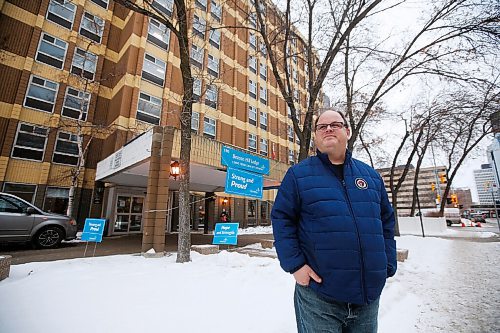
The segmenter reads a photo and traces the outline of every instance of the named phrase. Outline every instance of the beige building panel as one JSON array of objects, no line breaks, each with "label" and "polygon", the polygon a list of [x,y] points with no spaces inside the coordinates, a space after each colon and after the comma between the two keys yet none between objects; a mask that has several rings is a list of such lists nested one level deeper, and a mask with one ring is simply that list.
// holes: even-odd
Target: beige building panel
[{"label": "beige building panel", "polygon": [[70,186],[71,180],[70,175],[71,177],[71,173],[72,167],[68,166],[56,164],[52,164],[48,174],[48,183],[53,186],[59,186],[66,187]]},{"label": "beige building panel", "polygon": [[5,156],[0,156],[0,181],[4,181],[5,179],[6,174],[9,160],[9,158]]},{"label": "beige building panel", "polygon": [[10,17],[14,19],[22,22],[30,26],[34,26],[37,24],[38,20],[38,16],[23,9],[15,5],[8,2],[5,2],[2,8],[2,14]]},{"label": "beige building panel", "polygon": [[[7,118],[12,118],[13,109],[17,106],[18,109],[20,109],[20,106],[18,105],[14,105],[3,102],[0,102],[0,117]],[[17,117],[14,119],[18,119],[19,113],[18,111],[17,113]]]},{"label": "beige building panel", "polygon": [[164,97],[165,90],[164,88],[157,85],[153,84],[148,81],[144,80],[141,79],[139,85],[140,83],[139,87],[140,91],[142,91],[152,95],[159,98]]},{"label": "beige building panel", "polygon": [[57,127],[59,120],[60,116],[56,114],[43,112],[31,109],[24,107],[20,107],[20,114],[18,118],[13,117],[16,115],[12,111],[12,118],[17,119],[21,121],[46,127]]},{"label": "beige building panel", "polygon": [[14,159],[10,158],[9,161],[7,170],[4,181],[15,182],[20,183],[43,184],[47,183],[48,176],[48,172],[50,168],[50,163],[44,161],[43,163],[30,161]]},{"label": "beige building panel", "polygon": [[25,66],[26,58],[10,52],[3,50],[2,49],[2,54],[1,63],[6,66],[17,69],[22,71],[23,70]]}]

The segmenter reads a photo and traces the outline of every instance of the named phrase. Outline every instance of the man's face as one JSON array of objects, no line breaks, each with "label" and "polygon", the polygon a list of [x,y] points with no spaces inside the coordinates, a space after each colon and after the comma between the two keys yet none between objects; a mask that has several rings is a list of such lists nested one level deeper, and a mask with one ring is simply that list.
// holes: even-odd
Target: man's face
[{"label": "man's face", "polygon": [[[317,123],[315,131],[315,142],[316,146],[320,152],[328,154],[336,151],[345,150],[350,132],[350,130],[344,126],[340,128],[335,128],[339,123],[344,124],[344,122],[340,114],[334,111],[325,111],[320,117]],[[335,124],[332,126],[324,126],[329,124]]]}]

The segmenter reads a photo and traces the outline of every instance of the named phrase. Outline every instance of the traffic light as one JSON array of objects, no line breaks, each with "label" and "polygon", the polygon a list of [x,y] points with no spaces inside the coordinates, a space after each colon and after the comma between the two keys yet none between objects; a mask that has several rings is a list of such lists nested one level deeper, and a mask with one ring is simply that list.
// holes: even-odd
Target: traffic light
[{"label": "traffic light", "polygon": [[450,205],[451,203],[452,205],[452,198],[446,198],[446,204]]},{"label": "traffic light", "polygon": [[437,203],[440,203],[441,201],[441,196],[438,194],[436,197]]},{"label": "traffic light", "polygon": [[456,194],[452,194],[451,197],[451,202],[454,204],[458,204],[458,198]]},{"label": "traffic light", "polygon": [[432,183],[431,186],[431,191],[434,192],[435,190],[435,183]]},{"label": "traffic light", "polygon": [[447,178],[445,173],[443,173],[439,175],[441,185],[442,184],[448,183],[447,182]]}]

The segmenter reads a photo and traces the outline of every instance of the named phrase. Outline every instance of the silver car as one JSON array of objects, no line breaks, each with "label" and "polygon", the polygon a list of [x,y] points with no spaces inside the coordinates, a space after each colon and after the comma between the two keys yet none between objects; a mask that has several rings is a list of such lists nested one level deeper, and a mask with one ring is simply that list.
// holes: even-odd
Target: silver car
[{"label": "silver car", "polygon": [[77,223],[72,217],[45,212],[34,206],[28,202],[16,196],[5,193],[0,193],[0,243],[9,242],[32,242],[37,248],[51,248],[56,247],[60,244],[62,240],[70,240],[76,238],[77,228]]}]

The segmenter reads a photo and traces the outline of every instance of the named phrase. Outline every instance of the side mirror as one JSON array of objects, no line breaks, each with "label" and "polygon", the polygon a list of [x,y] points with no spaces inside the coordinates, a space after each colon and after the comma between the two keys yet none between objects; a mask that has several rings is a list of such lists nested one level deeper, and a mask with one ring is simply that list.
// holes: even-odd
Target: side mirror
[{"label": "side mirror", "polygon": [[28,207],[26,210],[26,214],[29,215],[36,214],[37,212],[37,210],[36,209],[32,207]]}]

